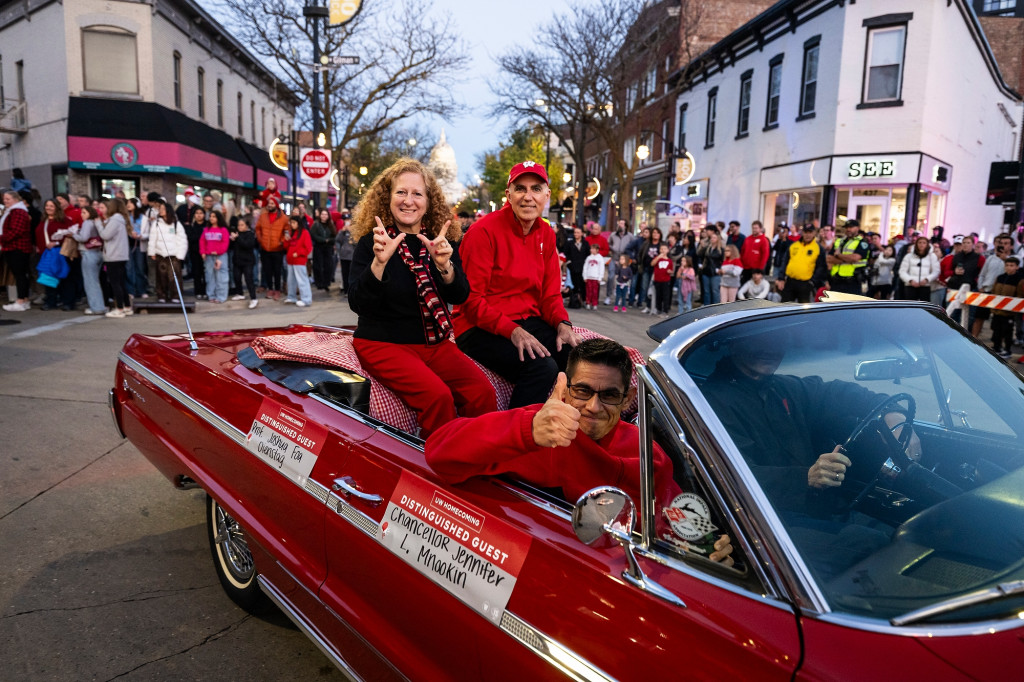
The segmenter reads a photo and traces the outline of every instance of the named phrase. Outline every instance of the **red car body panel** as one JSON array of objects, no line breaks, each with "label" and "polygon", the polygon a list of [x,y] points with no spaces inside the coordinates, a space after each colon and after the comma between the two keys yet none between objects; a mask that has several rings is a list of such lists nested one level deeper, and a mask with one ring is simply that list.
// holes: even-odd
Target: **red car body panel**
[{"label": "red car body panel", "polygon": [[[256,336],[316,329],[296,328],[198,335],[199,351],[190,351],[187,337],[131,337],[117,368],[113,406],[123,432],[164,475],[177,482],[185,475],[198,483],[239,522],[250,538],[257,568],[329,649],[361,675],[378,679],[547,679],[565,672],[530,639],[539,634],[573,654],[569,664],[591,664],[594,676],[621,679],[723,678],[728,679],[955,679],[960,675],[994,679],[1003,670],[996,654],[1015,646],[1024,654],[1020,629],[990,635],[923,638],[864,630],[808,617],[798,619],[789,604],[708,578],[700,572],[639,557],[646,575],[682,599],[686,608],[667,603],[621,578],[626,564],[622,547],[582,545],[562,513],[546,508],[514,485],[497,479],[474,479],[457,487],[444,484],[428,469],[421,446],[314,398],[291,392],[239,364],[236,354]],[[380,538],[381,524],[404,471],[528,540],[529,547],[499,627],[385,547]],[[244,439],[267,398],[327,428],[326,435],[305,489],[246,449]],[[381,497],[378,504],[331,490],[342,476],[363,493]],[[527,634],[512,636],[524,622]]]}]

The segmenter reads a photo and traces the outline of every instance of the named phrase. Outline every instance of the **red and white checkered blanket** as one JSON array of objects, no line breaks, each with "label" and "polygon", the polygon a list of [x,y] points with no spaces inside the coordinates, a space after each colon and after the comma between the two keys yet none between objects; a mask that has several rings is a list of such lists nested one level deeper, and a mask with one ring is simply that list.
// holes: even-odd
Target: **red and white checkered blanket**
[{"label": "red and white checkered blanket", "polygon": [[[259,358],[266,360],[282,360],[336,366],[371,380],[370,403],[370,416],[409,433],[417,434],[419,430],[415,412],[394,393],[363,370],[353,347],[351,334],[346,332],[300,332],[256,338],[251,345]],[[507,409],[514,385],[478,363],[476,363],[494,386],[499,410]],[[585,328],[574,327],[574,331],[583,339],[604,338],[600,335]],[[645,365],[645,360],[642,354],[634,348],[627,349],[634,364]],[[623,411],[629,413],[636,410],[636,400]],[[634,374],[632,385],[636,385],[637,378]]]}]

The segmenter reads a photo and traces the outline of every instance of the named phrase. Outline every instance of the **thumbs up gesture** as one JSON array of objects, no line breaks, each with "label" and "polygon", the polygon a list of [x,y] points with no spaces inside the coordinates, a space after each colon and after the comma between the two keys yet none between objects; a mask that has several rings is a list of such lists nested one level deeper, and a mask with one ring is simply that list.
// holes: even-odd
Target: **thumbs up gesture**
[{"label": "thumbs up gesture", "polygon": [[380,218],[375,216],[376,226],[374,229],[374,243],[373,248],[374,256],[374,260],[371,266],[371,270],[378,279],[382,279],[385,266],[397,249],[400,243],[405,237],[405,233],[399,231],[395,238],[390,238]]},{"label": "thumbs up gesture", "polygon": [[532,435],[535,443],[541,447],[565,447],[571,444],[572,440],[576,437],[579,426],[580,412],[575,408],[565,402],[568,396],[567,379],[564,372],[560,372],[554,389],[551,395],[534,417],[532,423]]}]

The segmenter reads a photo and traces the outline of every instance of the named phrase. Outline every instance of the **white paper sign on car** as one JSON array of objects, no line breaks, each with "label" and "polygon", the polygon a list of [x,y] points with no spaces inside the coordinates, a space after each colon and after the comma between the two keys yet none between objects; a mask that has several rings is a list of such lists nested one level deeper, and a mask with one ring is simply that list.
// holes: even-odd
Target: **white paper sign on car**
[{"label": "white paper sign on car", "polygon": [[380,524],[379,540],[385,547],[421,573],[494,623],[499,623],[515,585],[529,549],[531,537],[510,525],[447,493],[435,485],[404,470]]},{"label": "white paper sign on car", "polygon": [[324,426],[306,418],[296,411],[289,409],[269,398],[265,398],[254,420],[246,439],[246,448],[300,486],[304,485],[314,466],[327,436],[327,430]]}]

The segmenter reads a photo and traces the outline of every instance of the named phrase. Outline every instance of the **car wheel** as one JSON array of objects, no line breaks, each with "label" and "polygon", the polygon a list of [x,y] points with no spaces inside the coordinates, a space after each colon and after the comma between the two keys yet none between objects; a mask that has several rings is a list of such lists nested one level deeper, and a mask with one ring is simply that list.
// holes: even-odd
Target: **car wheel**
[{"label": "car wheel", "polygon": [[269,601],[260,588],[257,581],[257,573],[245,532],[233,518],[211,496],[207,495],[207,521],[208,535],[215,568],[220,582],[226,593],[239,606],[252,614],[261,611]]}]

